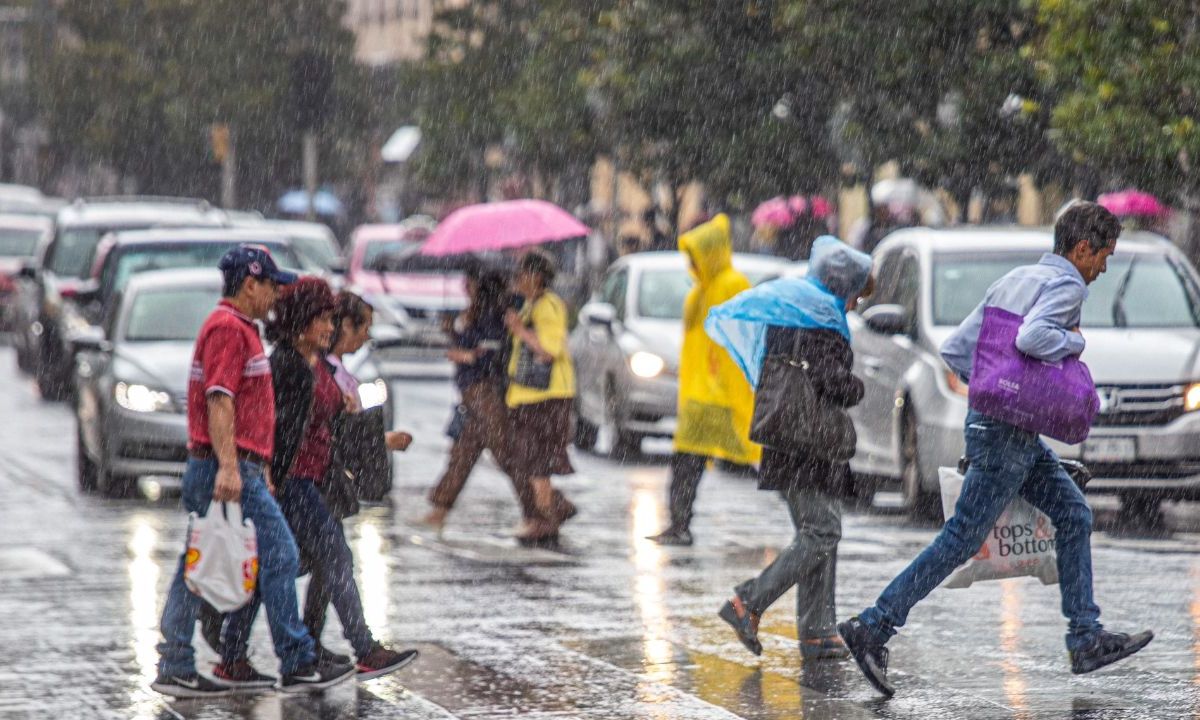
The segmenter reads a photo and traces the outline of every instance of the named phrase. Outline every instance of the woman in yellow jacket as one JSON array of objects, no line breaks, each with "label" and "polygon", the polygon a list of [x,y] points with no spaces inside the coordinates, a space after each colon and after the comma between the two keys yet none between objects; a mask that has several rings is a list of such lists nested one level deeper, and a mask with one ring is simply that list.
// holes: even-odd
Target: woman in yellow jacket
[{"label": "woman in yellow jacket", "polygon": [[510,421],[509,465],[513,483],[525,509],[525,522],[517,537],[524,542],[551,541],[557,536],[559,526],[576,514],[576,507],[551,486],[550,476],[574,473],[566,450],[571,439],[571,415],[576,386],[573,364],[568,349],[568,314],[565,302],[548,288],[554,277],[553,264],[547,256],[532,251],[521,259],[514,283],[514,291],[525,299],[521,312],[509,310],[504,321],[513,338],[513,350],[509,365],[509,385],[506,398]]},{"label": "woman in yellow jacket", "polygon": [[729,217],[720,215],[680,236],[678,246],[687,259],[695,283],[686,297],[683,310],[684,336],[680,359],[677,421],[669,494],[670,526],[661,533],[650,538],[665,545],[691,545],[690,521],[698,485],[709,459],[719,459],[742,465],[758,464],[762,448],[750,442],[748,435],[753,408],[753,392],[744,375],[724,349],[712,341],[704,330],[704,322],[711,308],[724,302],[750,287],[749,281],[732,267],[732,246]]}]

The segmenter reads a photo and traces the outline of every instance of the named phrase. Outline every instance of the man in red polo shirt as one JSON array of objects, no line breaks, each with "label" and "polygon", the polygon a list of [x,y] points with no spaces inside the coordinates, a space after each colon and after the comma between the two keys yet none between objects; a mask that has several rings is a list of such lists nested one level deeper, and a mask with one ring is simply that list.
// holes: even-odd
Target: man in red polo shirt
[{"label": "man in red polo shirt", "polygon": [[[313,641],[299,617],[295,581],[298,570],[298,549],[285,519],[270,492],[268,472],[274,438],[274,396],[269,364],[254,320],[264,320],[275,301],[278,285],[296,281],[296,275],[279,270],[265,246],[243,245],[227,252],[218,265],[224,276],[223,299],[204,324],[197,339],[188,390],[189,457],[183,481],[182,498],[186,510],[204,515],[211,501],[241,503],[243,515],[255,524],[259,556],[258,586],[283,674],[279,689],[285,692],[315,692],[350,678],[356,671],[352,664],[317,663]],[[162,613],[159,673],[151,688],[173,697],[207,697],[275,685],[275,679],[246,667],[245,677],[222,677],[214,681],[197,674],[192,643],[195,621],[203,601],[184,585],[184,560],[182,556]]]}]

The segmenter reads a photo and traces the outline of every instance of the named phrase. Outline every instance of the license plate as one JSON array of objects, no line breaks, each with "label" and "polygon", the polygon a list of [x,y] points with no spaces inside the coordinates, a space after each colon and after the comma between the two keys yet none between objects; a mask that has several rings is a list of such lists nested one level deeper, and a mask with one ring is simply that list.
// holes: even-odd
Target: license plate
[{"label": "license plate", "polygon": [[1136,439],[1120,437],[1105,437],[1086,440],[1083,445],[1083,458],[1085,462],[1115,463],[1134,462],[1137,456]]}]

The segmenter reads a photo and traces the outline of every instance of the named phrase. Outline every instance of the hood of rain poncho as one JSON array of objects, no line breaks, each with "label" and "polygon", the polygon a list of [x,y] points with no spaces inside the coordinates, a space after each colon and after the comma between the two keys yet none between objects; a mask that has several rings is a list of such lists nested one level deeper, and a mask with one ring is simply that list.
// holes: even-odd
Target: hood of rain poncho
[{"label": "hood of rain poncho", "polygon": [[705,330],[712,339],[727,351],[752,385],[756,386],[766,351],[767,326],[832,330],[850,339],[845,307],[847,301],[864,288],[871,271],[871,256],[853,249],[832,236],[822,236],[815,241],[806,277],[774,280],[751,289],[712,309],[705,320]]}]

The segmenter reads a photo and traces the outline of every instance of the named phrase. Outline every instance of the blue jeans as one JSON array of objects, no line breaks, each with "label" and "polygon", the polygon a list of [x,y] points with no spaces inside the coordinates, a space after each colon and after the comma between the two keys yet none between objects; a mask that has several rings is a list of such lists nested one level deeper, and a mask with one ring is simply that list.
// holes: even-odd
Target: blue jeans
[{"label": "blue jeans", "polygon": [[1101,610],[1094,604],[1090,544],[1093,515],[1081,491],[1062,468],[1058,457],[1037,435],[971,410],[966,421],[966,451],[970,464],[954,514],[934,540],[881,594],[874,605],[859,616],[864,624],[876,631],[878,642],[887,642],[906,621],[909,611],[963,563],[975,555],[1001,513],[1018,494],[1049,517],[1056,530],[1056,553],[1063,613],[1070,623],[1065,643],[1071,651],[1083,645],[1102,627],[1098,620]]},{"label": "blue jeans", "polygon": [[[331,515],[319,490],[311,479],[291,477],[284,482],[280,491],[279,504],[295,538],[305,565],[311,570],[314,580],[320,578],[341,621],[345,635],[359,660],[369,653],[375,641],[365,619],[358,587],[353,575],[353,556],[344,534],[342,523]],[[259,600],[257,595],[250,604],[230,614],[224,629],[225,661],[234,661],[245,656],[251,628],[258,610]]]},{"label": "blue jeans", "polygon": [[[251,520],[255,526],[259,558],[258,592],[266,603],[271,634],[283,674],[289,674],[314,662],[314,643],[299,618],[294,578],[298,570],[298,551],[282,512],[267,489],[260,465],[240,460],[239,469],[243,485],[240,499],[243,516]],[[183,579],[185,558],[181,556],[180,562],[169,590],[161,621],[163,640],[157,647],[160,655],[159,670],[161,675],[189,676],[196,673],[192,640],[196,619],[202,600],[187,589]],[[189,458],[182,483],[182,498],[185,509],[203,515],[211,502],[218,466],[216,458],[203,459]]]}]

